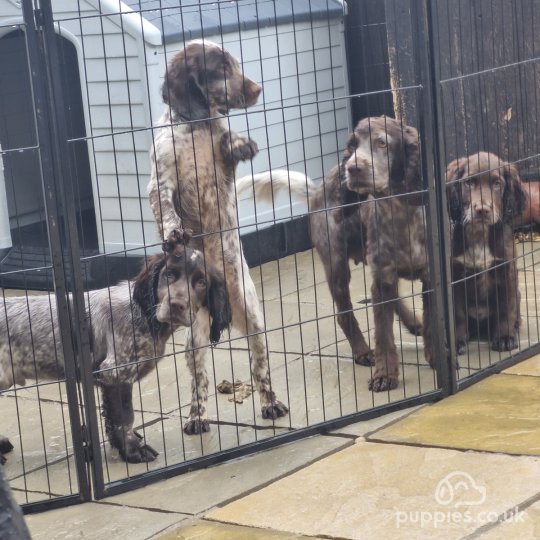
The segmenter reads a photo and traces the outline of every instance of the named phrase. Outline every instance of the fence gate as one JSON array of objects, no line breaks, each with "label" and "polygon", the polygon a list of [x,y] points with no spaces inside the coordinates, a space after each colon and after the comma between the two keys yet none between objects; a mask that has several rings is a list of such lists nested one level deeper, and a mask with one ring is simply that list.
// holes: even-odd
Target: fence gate
[{"label": "fence gate", "polygon": [[[21,332],[29,342],[26,354],[40,354],[40,337],[33,327],[32,295],[38,290],[55,290],[57,296],[44,292],[48,299],[46,313],[57,314],[58,327],[54,328],[53,350],[45,351],[51,363],[64,354],[66,371],[56,380],[45,379],[37,372],[35,383],[3,392],[2,428],[20,435],[11,442],[19,449],[5,472],[16,497],[28,512],[89,500],[91,495],[88,465],[90,454],[88,424],[80,396],[92,401],[91,376],[80,367],[89,359],[88,329],[86,324],[73,189],[69,180],[69,165],[63,102],[58,53],[52,29],[51,3],[23,0],[21,21],[0,27],[3,70],[7,78],[2,82],[3,114],[4,120],[0,134],[5,186],[14,216],[10,216],[12,248],[5,251],[0,278],[4,299],[23,294],[29,306],[21,329],[8,315],[7,330],[9,341],[15,344],[17,332]],[[10,291],[11,286],[21,287],[22,282],[26,291]]]}]

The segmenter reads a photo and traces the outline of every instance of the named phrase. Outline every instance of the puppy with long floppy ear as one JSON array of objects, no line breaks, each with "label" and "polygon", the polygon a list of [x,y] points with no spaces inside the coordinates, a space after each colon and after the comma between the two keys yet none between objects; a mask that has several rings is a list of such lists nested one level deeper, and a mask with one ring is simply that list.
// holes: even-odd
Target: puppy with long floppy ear
[{"label": "puppy with long floppy ear", "polygon": [[[278,400],[272,388],[269,370],[264,321],[255,286],[250,276],[238,234],[237,197],[235,186],[236,169],[239,162],[252,159],[258,151],[256,143],[231,131],[224,117],[231,109],[250,107],[256,103],[262,88],[242,72],[239,62],[225,48],[206,40],[192,40],[169,61],[161,91],[166,107],[155,129],[151,151],[152,173],[148,188],[150,203],[166,250],[178,240],[186,241],[193,232],[189,245],[203,252],[207,265],[213,267],[225,280],[232,308],[234,327],[249,338],[252,374],[260,398],[262,418],[273,419],[286,415],[289,408]],[[186,333],[186,361],[196,383],[192,385],[192,408],[183,430],[188,434],[207,432],[210,428],[207,416],[208,378],[205,366],[209,331],[207,317],[197,317]]]},{"label": "puppy with long floppy ear", "polygon": [[[420,152],[417,132],[413,127],[404,125],[389,117],[375,117],[361,120],[346,141],[341,162],[332,168],[321,184],[317,184],[304,174],[296,171],[274,170],[243,177],[236,181],[237,193],[253,189],[256,201],[271,200],[281,190],[307,201],[309,207],[310,236],[323,264],[327,280],[337,312],[337,321],[350,344],[355,364],[373,365],[373,354],[356,320],[351,299],[350,286],[351,275],[349,261],[366,263],[367,230],[366,211],[368,198],[374,191],[400,195],[415,214],[422,213],[412,209],[422,202],[423,185],[419,169]],[[400,298],[393,304],[401,320],[409,331],[415,335],[420,335],[423,331],[421,322]],[[372,142],[366,130],[371,125],[378,136]],[[402,230],[408,230],[408,223]]]},{"label": "puppy with long floppy ear", "polygon": [[242,73],[238,61],[227,51],[209,40],[192,40],[168,62],[162,88],[162,99],[167,106],[157,125],[151,150],[152,174],[148,187],[149,200],[166,250],[179,239],[188,242],[193,233],[198,234],[204,229],[214,231],[232,226],[232,215],[235,211],[226,188],[232,188],[237,165],[241,161],[251,160],[259,152],[255,141],[231,131],[223,119],[229,111],[254,106],[261,92],[261,87]]},{"label": "puppy with long floppy ear", "polygon": [[223,331],[230,326],[232,318],[230,302],[224,282],[214,268],[205,267],[202,253],[180,245],[162,255],[157,255],[146,258],[139,274],[134,278],[133,299],[141,308],[154,332],[163,331],[162,325],[172,325],[174,329],[179,326],[190,326],[201,307],[207,309],[211,320],[210,329],[210,343],[217,343]]},{"label": "puppy with long floppy ear", "polygon": [[[136,278],[105,289],[90,291],[86,294],[86,313],[91,325],[90,335],[95,382],[101,389],[106,434],[111,444],[125,461],[136,463],[153,461],[158,453],[133,429],[134,417],[132,397],[134,383],[153,370],[164,353],[166,342],[177,328],[190,326],[194,320],[203,316],[210,320],[209,337],[212,342],[218,341],[221,333],[232,322],[231,310],[224,282],[214,270],[206,271],[202,254],[183,246],[179,255],[163,254],[145,259],[141,270]],[[56,380],[65,377],[64,357],[59,336],[56,302],[54,296],[42,295],[31,297],[8,297],[0,300],[0,391],[15,384],[24,385],[26,377]],[[0,453],[8,452],[13,447],[5,437],[0,437]]]},{"label": "puppy with long floppy ear", "polygon": [[450,219],[452,226],[452,261],[454,305],[456,332],[456,347],[458,354],[464,354],[470,333],[476,333],[489,339],[493,350],[508,351],[517,347],[520,322],[520,298],[512,224],[516,216],[521,214],[526,203],[526,197],[516,167],[503,161],[499,156],[484,151],[464,158],[460,158],[448,164],[446,176]]},{"label": "puppy with long floppy ear", "polygon": [[366,243],[367,261],[373,276],[371,291],[375,325],[375,370],[368,384],[370,389],[377,392],[391,390],[397,387],[399,380],[399,360],[393,330],[393,313],[399,307],[398,282],[399,278],[414,280],[419,279],[422,283],[424,353],[427,363],[432,364],[432,345],[430,329],[429,300],[430,281],[425,239],[425,215],[423,207],[423,186],[420,168],[420,148],[417,130],[392,118],[384,116],[360,120],[355,130],[355,148],[345,165],[346,184],[349,189],[370,196],[362,209],[362,220],[366,229]]}]

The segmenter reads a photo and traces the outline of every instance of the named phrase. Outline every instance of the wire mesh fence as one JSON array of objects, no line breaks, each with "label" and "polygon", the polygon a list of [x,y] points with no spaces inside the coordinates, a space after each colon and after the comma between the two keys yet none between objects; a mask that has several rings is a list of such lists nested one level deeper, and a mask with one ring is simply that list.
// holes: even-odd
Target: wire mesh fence
[{"label": "wire mesh fence", "polygon": [[77,0],[66,2],[0,0],[0,55],[2,66],[0,139],[5,203],[0,209],[2,324],[0,408],[4,421],[1,432],[15,446],[4,467],[18,500],[29,510],[86,499],[106,496],[167,476],[399,408],[439,399],[489,372],[535,352],[538,344],[534,231],[538,170],[536,113],[538,12],[527,2],[375,2],[245,0],[238,2]]}]

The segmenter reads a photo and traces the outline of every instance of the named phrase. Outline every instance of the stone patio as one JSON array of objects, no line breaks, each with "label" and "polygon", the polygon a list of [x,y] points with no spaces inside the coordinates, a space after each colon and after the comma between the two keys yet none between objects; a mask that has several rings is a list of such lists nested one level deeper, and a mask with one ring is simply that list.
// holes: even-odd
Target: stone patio
[{"label": "stone patio", "polygon": [[[526,392],[539,376],[540,355],[498,375],[494,375],[449,399],[389,414],[209,468],[188,473],[101,501],[30,515],[26,519],[34,540],[94,539],[167,540],[298,540],[307,538],[345,540],[394,538],[400,540],[421,538],[502,540],[509,538],[536,540],[540,533],[540,491],[538,485],[540,459],[533,450],[540,446],[540,432],[537,428],[540,394]],[[520,433],[533,422],[537,429],[528,429],[528,447]],[[444,447],[440,447],[441,434],[445,434]]]}]

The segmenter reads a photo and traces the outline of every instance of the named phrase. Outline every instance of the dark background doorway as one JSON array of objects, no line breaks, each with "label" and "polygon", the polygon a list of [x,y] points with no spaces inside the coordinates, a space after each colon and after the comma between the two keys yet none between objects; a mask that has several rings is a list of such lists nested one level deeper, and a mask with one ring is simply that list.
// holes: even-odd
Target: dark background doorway
[{"label": "dark background doorway", "polygon": [[[37,144],[34,117],[34,108],[28,68],[25,36],[23,30],[15,30],[0,39],[0,128],[0,143],[3,150],[21,150],[8,152],[2,156],[11,235],[13,247],[2,262],[2,271],[30,268],[46,265],[50,258],[38,151],[34,148]],[[69,167],[76,197],[76,209],[79,239],[82,253],[95,253],[98,247],[96,222],[88,151],[86,140],[69,142]],[[76,48],[69,40],[57,35],[62,74],[62,80],[68,139],[85,138],[86,132],[81,87]]]},{"label": "dark background doorway", "polygon": [[[32,94],[28,71],[24,33],[19,30],[0,38],[0,64],[2,68],[0,75],[0,140],[3,150],[9,150],[32,147],[37,144],[35,133]],[[36,150],[5,153],[3,161],[12,239],[14,245],[42,246],[47,244],[46,231],[44,225],[43,199],[38,154]],[[69,143],[70,151],[69,157],[71,176],[75,184],[81,243],[90,248],[97,248],[97,237],[88,151],[85,140]],[[63,86],[69,140],[85,137],[86,133],[76,48],[67,39],[57,36],[61,61],[63,66]]]}]

